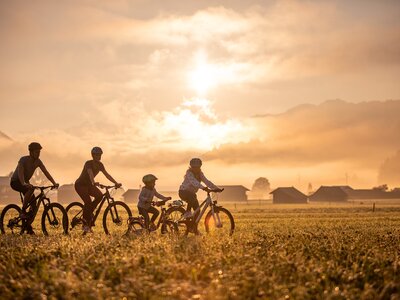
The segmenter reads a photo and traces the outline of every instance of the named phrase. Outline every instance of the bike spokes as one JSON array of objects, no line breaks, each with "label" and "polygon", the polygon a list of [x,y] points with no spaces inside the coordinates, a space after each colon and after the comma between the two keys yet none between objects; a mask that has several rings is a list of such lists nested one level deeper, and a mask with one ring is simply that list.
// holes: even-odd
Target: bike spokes
[{"label": "bike spokes", "polygon": [[1,217],[1,232],[4,234],[20,234],[22,229],[22,219],[20,218],[20,214],[21,210],[17,205],[11,204],[12,205],[7,205],[2,212]]},{"label": "bike spokes", "polygon": [[42,217],[42,230],[45,235],[49,235],[66,234],[68,231],[68,219],[67,214],[63,206],[57,203],[51,203],[45,207]]},{"label": "bike spokes", "polygon": [[128,229],[128,221],[131,216],[131,212],[129,208],[125,203],[119,201],[113,203],[108,206],[104,213],[103,220],[103,226],[106,234],[121,236],[127,233]]},{"label": "bike spokes", "polygon": [[235,227],[233,218],[230,212],[224,208],[219,207],[214,209],[214,213],[211,211],[207,214],[205,222],[206,231],[210,234],[215,235],[231,235],[233,232]]},{"label": "bike spokes", "polygon": [[70,233],[77,232],[81,233],[83,222],[83,204],[79,202],[74,202],[70,204],[69,204],[66,209],[68,217],[69,225],[69,229]]}]

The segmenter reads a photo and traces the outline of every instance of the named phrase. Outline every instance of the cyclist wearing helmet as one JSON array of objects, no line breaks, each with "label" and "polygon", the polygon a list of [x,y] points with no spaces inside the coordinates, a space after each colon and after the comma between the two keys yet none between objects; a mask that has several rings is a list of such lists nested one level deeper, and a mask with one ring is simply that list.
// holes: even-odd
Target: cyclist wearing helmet
[{"label": "cyclist wearing helmet", "polygon": [[[35,170],[39,167],[47,178],[48,178],[56,188],[58,185],[48,171],[43,163],[39,158],[42,147],[39,143],[33,142],[28,145],[29,155],[21,157],[15,170],[11,178],[10,185],[13,189],[24,194],[23,206],[21,216],[22,218],[26,218],[26,209],[27,205],[33,194],[34,190],[33,186],[29,182],[29,181],[33,175]],[[28,233],[33,234],[32,226],[28,223]],[[32,210],[35,210],[34,203],[32,205]]]},{"label": "cyclist wearing helmet", "polygon": [[[204,173],[201,170],[202,163],[201,159],[197,158],[193,158],[190,162],[190,166],[185,175],[184,180],[179,189],[179,196],[182,200],[187,202],[188,204],[186,213],[184,214],[184,218],[188,218],[193,217],[191,211],[192,207],[195,211],[199,206],[199,204],[196,193],[200,189],[207,191],[210,189],[216,190],[220,190],[218,187],[205,177]],[[202,185],[202,181],[206,186]],[[198,215],[196,213],[195,217]]]},{"label": "cyclist wearing helmet", "polygon": [[[104,165],[100,160],[103,153],[102,149],[99,147],[95,147],[91,150],[91,154],[93,159],[86,162],[81,173],[81,174],[75,183],[75,189],[78,194],[84,202],[83,215],[84,222],[83,229],[84,234],[92,232],[91,227],[92,225],[93,211],[98,204],[101,201],[103,193],[96,187],[100,183],[95,182],[95,178],[100,171],[105,175],[105,177],[115,184],[116,187],[120,187],[122,185],[115,180],[114,180],[112,176],[106,171]],[[95,198],[92,203],[91,197]]]},{"label": "cyclist wearing helmet", "polygon": [[[154,223],[158,216],[159,212],[155,207],[151,205],[154,197],[156,197],[164,201],[171,200],[171,197],[166,197],[158,193],[155,188],[155,183],[158,178],[152,174],[148,174],[143,177],[142,181],[146,185],[142,189],[139,196],[138,207],[139,214],[143,215],[145,222],[145,227],[150,230],[154,230],[156,227]],[[149,221],[149,213],[153,214]],[[149,223],[150,220],[150,225]]]}]

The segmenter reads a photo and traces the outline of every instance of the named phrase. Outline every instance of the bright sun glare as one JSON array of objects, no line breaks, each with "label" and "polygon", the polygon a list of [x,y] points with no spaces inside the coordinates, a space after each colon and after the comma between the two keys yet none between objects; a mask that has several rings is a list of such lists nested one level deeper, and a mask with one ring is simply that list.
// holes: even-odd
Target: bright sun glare
[{"label": "bright sun glare", "polygon": [[207,58],[204,52],[198,52],[195,59],[196,63],[196,67],[189,74],[189,79],[188,77],[190,87],[196,91],[199,96],[203,96],[207,94],[208,91],[217,85],[218,81],[218,77],[217,75],[218,71],[216,66],[207,63]]}]

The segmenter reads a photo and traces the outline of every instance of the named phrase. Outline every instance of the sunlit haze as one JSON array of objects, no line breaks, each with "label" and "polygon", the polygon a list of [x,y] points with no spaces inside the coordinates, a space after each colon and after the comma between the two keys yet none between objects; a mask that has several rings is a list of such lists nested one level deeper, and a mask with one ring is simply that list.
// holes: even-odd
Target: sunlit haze
[{"label": "sunlit haze", "polygon": [[26,155],[28,142],[37,141],[43,145],[42,159],[59,183],[72,183],[78,176],[94,145],[104,148],[103,162],[110,173],[128,188],[139,187],[143,174],[154,173],[159,179],[158,184],[162,189],[177,190],[191,157],[201,157],[204,161],[204,172],[218,184],[242,184],[249,188],[259,176],[268,178],[272,186],[295,186],[305,192],[310,182],[313,186],[336,184],[369,187],[387,183],[391,187],[400,186],[400,155],[399,124],[400,104],[400,1],[188,1],[183,5],[183,1],[1,1],[0,9],[0,176],[13,171],[20,156]]}]

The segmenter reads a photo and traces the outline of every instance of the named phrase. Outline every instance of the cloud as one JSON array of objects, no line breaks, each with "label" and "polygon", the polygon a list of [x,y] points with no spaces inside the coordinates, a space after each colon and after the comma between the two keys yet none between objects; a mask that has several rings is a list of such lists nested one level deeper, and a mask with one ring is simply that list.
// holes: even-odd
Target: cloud
[{"label": "cloud", "polygon": [[393,187],[400,187],[400,150],[396,152],[396,154],[384,160],[379,170],[378,179],[378,183],[381,184],[387,184]]},{"label": "cloud", "polygon": [[397,137],[400,127],[398,119],[398,111],[400,111],[400,101],[372,102],[353,104],[337,100],[326,102],[320,105],[309,105],[301,106],[279,115],[273,115],[257,118],[259,138],[251,141],[233,145],[224,145],[209,152],[204,156],[208,159],[215,159],[230,164],[250,163],[261,165],[288,167],[318,166],[322,164],[335,162],[347,164],[349,168],[377,170],[381,160],[393,151],[400,148],[400,142]]}]

